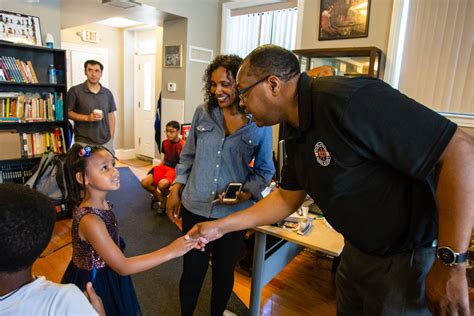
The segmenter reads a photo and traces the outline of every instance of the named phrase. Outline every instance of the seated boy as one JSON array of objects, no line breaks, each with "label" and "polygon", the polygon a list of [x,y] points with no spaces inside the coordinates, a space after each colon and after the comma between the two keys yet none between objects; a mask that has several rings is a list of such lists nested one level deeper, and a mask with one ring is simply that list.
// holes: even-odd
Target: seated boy
[{"label": "seated boy", "polygon": [[141,180],[141,186],[152,194],[152,207],[157,200],[160,204],[159,213],[165,214],[166,200],[169,193],[169,188],[173,181],[176,175],[175,168],[179,161],[180,154],[184,145],[184,141],[179,137],[180,125],[177,121],[171,121],[166,124],[166,138],[162,143],[162,152],[164,155],[162,162],[158,165],[152,168],[148,173],[146,177]]},{"label": "seated boy", "polygon": [[0,315],[90,315],[105,314],[102,303],[89,283],[87,287],[87,294],[94,307],[89,302],[84,294],[74,285],[57,284],[47,280],[43,276],[37,277],[32,275],[32,265],[49,243],[56,220],[56,211],[46,196],[34,190],[18,184],[0,184],[0,307]]}]

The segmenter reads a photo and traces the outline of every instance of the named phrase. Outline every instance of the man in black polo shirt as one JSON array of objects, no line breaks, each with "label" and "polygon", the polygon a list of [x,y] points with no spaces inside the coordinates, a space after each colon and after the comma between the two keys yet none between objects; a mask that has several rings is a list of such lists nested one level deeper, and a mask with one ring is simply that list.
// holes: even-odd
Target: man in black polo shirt
[{"label": "man in black polo shirt", "polygon": [[450,121],[399,92],[380,80],[371,78],[326,77],[314,79],[305,74],[300,74],[298,61],[292,52],[277,46],[265,45],[253,51],[244,61],[237,76],[241,106],[253,114],[254,121],[260,126],[282,124],[288,157],[287,164],[283,167],[281,188],[248,209],[219,220],[199,224],[188,233],[201,235],[203,244],[218,238],[228,232],[274,223],[286,217],[299,207],[308,193],[323,211],[328,222],[345,237],[345,246],[337,275],[337,307],[339,315],[423,315],[432,313],[469,315],[469,304],[466,271],[466,260],[474,219],[474,140]]},{"label": "man in black polo shirt", "polygon": [[99,82],[101,78],[103,69],[103,65],[99,62],[95,60],[87,60],[84,64],[84,69],[87,79],[84,83],[71,87],[68,92],[67,97],[68,115],[74,122],[74,136],[75,142],[84,145],[101,145],[105,147],[114,154],[113,140],[115,131],[115,117],[116,105],[112,94],[110,90],[102,86]]}]

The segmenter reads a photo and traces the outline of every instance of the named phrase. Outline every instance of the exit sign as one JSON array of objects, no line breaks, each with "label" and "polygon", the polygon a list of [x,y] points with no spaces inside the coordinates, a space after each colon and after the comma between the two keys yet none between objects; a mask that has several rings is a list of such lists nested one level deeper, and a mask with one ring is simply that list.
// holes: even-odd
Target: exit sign
[{"label": "exit sign", "polygon": [[78,34],[81,37],[82,41],[88,42],[99,43],[100,38],[99,37],[99,33],[95,31],[83,30]]}]

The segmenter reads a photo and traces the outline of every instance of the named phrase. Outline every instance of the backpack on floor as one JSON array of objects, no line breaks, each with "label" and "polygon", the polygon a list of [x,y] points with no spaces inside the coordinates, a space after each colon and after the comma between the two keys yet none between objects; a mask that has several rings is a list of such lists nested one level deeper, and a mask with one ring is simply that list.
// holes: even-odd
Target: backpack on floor
[{"label": "backpack on floor", "polygon": [[67,197],[66,184],[64,176],[63,167],[64,163],[63,158],[60,157],[53,152],[50,151],[43,154],[37,170],[25,184],[25,185],[42,193],[48,197],[55,204],[59,204],[65,202]]}]

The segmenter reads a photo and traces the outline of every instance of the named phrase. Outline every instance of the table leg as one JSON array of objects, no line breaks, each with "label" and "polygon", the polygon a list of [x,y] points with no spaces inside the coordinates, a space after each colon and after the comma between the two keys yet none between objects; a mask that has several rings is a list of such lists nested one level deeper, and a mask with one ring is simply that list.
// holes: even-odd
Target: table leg
[{"label": "table leg", "polygon": [[253,262],[252,277],[251,289],[250,298],[250,316],[258,316],[260,311],[261,293],[264,286],[264,282],[263,278],[264,274],[265,257],[266,241],[266,234],[260,232],[256,232]]}]

